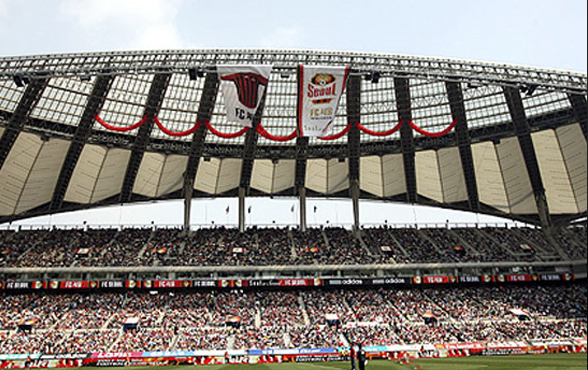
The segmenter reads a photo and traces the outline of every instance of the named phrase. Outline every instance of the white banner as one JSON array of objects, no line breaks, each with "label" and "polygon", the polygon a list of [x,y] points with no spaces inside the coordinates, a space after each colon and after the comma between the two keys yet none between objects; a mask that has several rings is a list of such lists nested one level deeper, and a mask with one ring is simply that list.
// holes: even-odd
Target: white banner
[{"label": "white banner", "polygon": [[348,67],[301,66],[300,66],[299,91],[299,120],[298,124],[300,136],[315,137],[320,137],[328,135],[335,117],[341,96],[345,88],[349,71]]},{"label": "white banner", "polygon": [[254,116],[268,84],[272,68],[272,65],[260,65],[256,66],[238,65],[221,65],[217,67],[220,83],[226,109],[227,121],[242,124],[243,126],[252,127],[253,116]]}]

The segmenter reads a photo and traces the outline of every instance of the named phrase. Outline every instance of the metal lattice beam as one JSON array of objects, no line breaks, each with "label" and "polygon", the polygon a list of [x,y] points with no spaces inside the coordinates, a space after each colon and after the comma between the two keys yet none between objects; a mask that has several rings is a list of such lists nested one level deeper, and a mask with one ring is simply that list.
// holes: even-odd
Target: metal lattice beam
[{"label": "metal lattice beam", "polygon": [[306,170],[308,158],[309,150],[309,137],[298,137],[296,143],[296,154],[295,177],[295,183],[296,189],[305,188]]},{"label": "metal lattice beam", "polygon": [[269,63],[286,72],[295,73],[295,68],[303,60],[321,64],[350,66],[359,72],[378,70],[384,76],[416,78],[421,79],[436,79],[443,81],[469,82],[484,85],[510,86],[515,87],[520,85],[535,86],[542,89],[584,94],[588,86],[585,74],[462,60],[365,53],[353,53],[305,51],[237,50],[210,51],[206,50],[166,50],[164,51],[151,51],[64,54],[35,56],[9,57],[0,58],[0,78],[11,78],[17,75],[32,79],[45,75],[57,77],[109,74],[147,74],[158,73],[164,70],[171,72],[186,73],[188,69],[196,67],[206,68],[221,63],[229,64],[240,63]]},{"label": "metal lattice beam", "polygon": [[531,136],[530,126],[527,119],[520,92],[518,88],[505,88],[504,91],[507,103],[512,120],[512,123],[520,145],[536,201],[538,211],[542,226],[547,228],[552,226],[543,183],[535,150],[533,144]]},{"label": "metal lattice beam", "polygon": [[407,193],[407,202],[416,204],[418,200],[417,195],[416,170],[415,163],[415,148],[414,144],[413,131],[409,124],[412,119],[409,82],[409,78],[395,78],[394,81],[396,101],[399,119],[404,121],[404,124],[400,130],[402,151],[405,176],[405,181]]},{"label": "metal lattice beam", "polygon": [[[187,192],[191,193],[194,186],[195,178],[203,152],[206,136],[208,131],[205,125],[201,124],[197,131],[193,135],[189,153],[187,165],[184,177],[184,187],[185,197]],[[211,120],[218,93],[218,76],[216,72],[209,72],[206,76],[203,91],[201,98],[197,117],[197,121],[202,122]],[[191,195],[187,198],[192,199]]]},{"label": "metal lattice beam", "polygon": [[348,148],[349,170],[350,181],[359,181],[360,170],[359,166],[360,148],[360,132],[355,124],[361,122],[361,76],[352,76],[348,78],[347,95],[347,122],[352,126],[348,134]]},{"label": "metal lattice beam", "polygon": [[43,78],[45,79],[32,80],[27,86],[24,93],[8,123],[8,124],[0,140],[0,169],[2,168],[15,142],[23,128],[28,118],[31,111],[35,107],[48,83],[49,79]]},{"label": "metal lattice beam", "polygon": [[466,110],[464,104],[463,94],[460,83],[452,82],[447,82],[446,87],[453,119],[457,121],[455,129],[455,134],[457,139],[468,196],[469,205],[472,210],[480,210],[480,205],[476,177],[471,146],[471,139],[469,133],[466,115]]},{"label": "metal lattice beam", "polygon": [[572,106],[573,111],[575,117],[580,125],[586,139],[588,139],[588,105],[586,97],[587,96],[574,94],[569,94],[568,97]]},{"label": "metal lattice beam", "polygon": [[353,204],[354,226],[356,230],[359,230],[360,224],[359,204],[360,188],[360,132],[355,123],[361,122],[361,76],[354,75],[349,77],[347,88],[347,122],[352,126],[348,134],[347,147],[348,145],[348,157],[349,175],[350,195]]},{"label": "metal lattice beam", "polygon": [[168,85],[172,75],[168,73],[155,74],[148,96],[143,116],[149,117],[148,121],[143,124],[140,128],[133,145],[132,151],[127,168],[121,193],[119,200],[120,204],[130,201],[135,180],[147,146],[150,139],[151,132],[154,125],[154,121],[153,117],[158,113]]},{"label": "metal lattice beam", "polygon": [[50,206],[50,212],[61,208],[67,189],[80,155],[87,141],[91,134],[96,114],[98,114],[104,104],[106,97],[114,79],[112,76],[100,76],[96,78],[92,91],[85,108],[80,122],[75,133],[59,175]]}]

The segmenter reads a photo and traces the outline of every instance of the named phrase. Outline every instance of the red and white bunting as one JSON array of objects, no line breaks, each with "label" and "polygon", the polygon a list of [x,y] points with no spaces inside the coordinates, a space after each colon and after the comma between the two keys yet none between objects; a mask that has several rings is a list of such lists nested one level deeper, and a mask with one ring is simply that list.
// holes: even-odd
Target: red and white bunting
[{"label": "red and white bunting", "polygon": [[336,115],[341,95],[345,89],[346,84],[349,73],[349,67],[300,66],[299,89],[298,88],[299,100],[298,126],[300,136],[313,137],[322,137],[327,136],[331,128]]},{"label": "red and white bunting", "polygon": [[226,110],[227,121],[240,124],[247,127],[252,127],[253,123],[253,118],[258,108],[269,82],[272,66],[268,65],[249,66],[245,65],[219,65],[217,68],[221,90],[224,98],[224,102]]}]

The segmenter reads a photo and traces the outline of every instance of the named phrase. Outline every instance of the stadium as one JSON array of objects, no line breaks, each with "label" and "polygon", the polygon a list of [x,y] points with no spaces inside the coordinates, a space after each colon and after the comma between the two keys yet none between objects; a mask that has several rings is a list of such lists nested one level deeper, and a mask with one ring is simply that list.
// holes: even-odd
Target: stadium
[{"label": "stadium", "polygon": [[[0,368],[177,365],[227,365],[323,362],[325,367],[348,368],[351,354],[359,351],[377,368],[427,359],[472,358],[493,361],[494,356],[540,354],[558,364],[561,358],[553,355],[586,353],[587,175],[587,78],[585,74],[462,60],[346,52],[247,50],[167,50],[163,51],[62,54],[0,58],[0,254]],[[169,228],[162,225],[103,227],[84,224],[71,228],[28,228],[12,224],[29,218],[116,205],[183,199],[184,224]],[[520,225],[424,225],[406,224],[361,225],[360,203],[365,201],[430,206],[516,220]],[[298,224],[253,227],[248,221],[247,199],[297,199]],[[192,226],[194,199],[238,199],[238,225]],[[336,225],[309,226],[310,199],[351,200],[354,223],[348,228]]]}]

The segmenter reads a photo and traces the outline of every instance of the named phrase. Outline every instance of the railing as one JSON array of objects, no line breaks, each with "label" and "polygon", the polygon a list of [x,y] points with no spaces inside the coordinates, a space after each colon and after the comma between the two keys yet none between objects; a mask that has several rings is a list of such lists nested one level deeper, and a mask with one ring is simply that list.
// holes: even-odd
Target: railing
[{"label": "railing", "polygon": [[57,274],[61,273],[74,274],[106,274],[110,273],[129,274],[154,273],[209,273],[238,274],[258,272],[289,273],[305,273],[312,274],[318,272],[347,272],[368,271],[372,273],[376,271],[399,272],[411,272],[421,270],[445,270],[449,271],[457,269],[465,270],[470,269],[487,269],[491,268],[508,269],[518,268],[519,273],[522,269],[545,268],[561,268],[570,271],[586,272],[586,260],[582,261],[561,261],[553,262],[549,261],[537,262],[481,262],[394,264],[336,265],[291,265],[269,266],[136,266],[114,267],[28,267],[24,268],[8,267],[0,268],[0,274]]},{"label": "railing", "polygon": [[[155,224],[153,223],[129,224],[45,224],[6,224],[0,225],[0,230],[49,230],[53,229],[72,230],[99,229],[113,229],[142,228],[165,229],[183,228],[183,224]],[[510,221],[501,223],[491,223],[485,222],[475,223],[471,222],[427,223],[366,223],[361,226],[363,229],[387,227],[393,229],[399,229],[410,228],[414,229],[447,228],[451,229],[460,228],[484,228],[488,227],[499,228],[518,228],[525,227],[537,229],[541,227],[534,225],[530,225],[519,222]],[[234,229],[238,228],[238,224],[232,223],[211,223],[207,224],[190,224],[191,230],[225,227],[229,229]],[[338,228],[353,229],[353,224],[349,223],[308,223],[307,228]],[[263,224],[247,225],[247,228],[284,228],[297,229],[300,225],[289,223],[273,223],[269,224]]]}]

